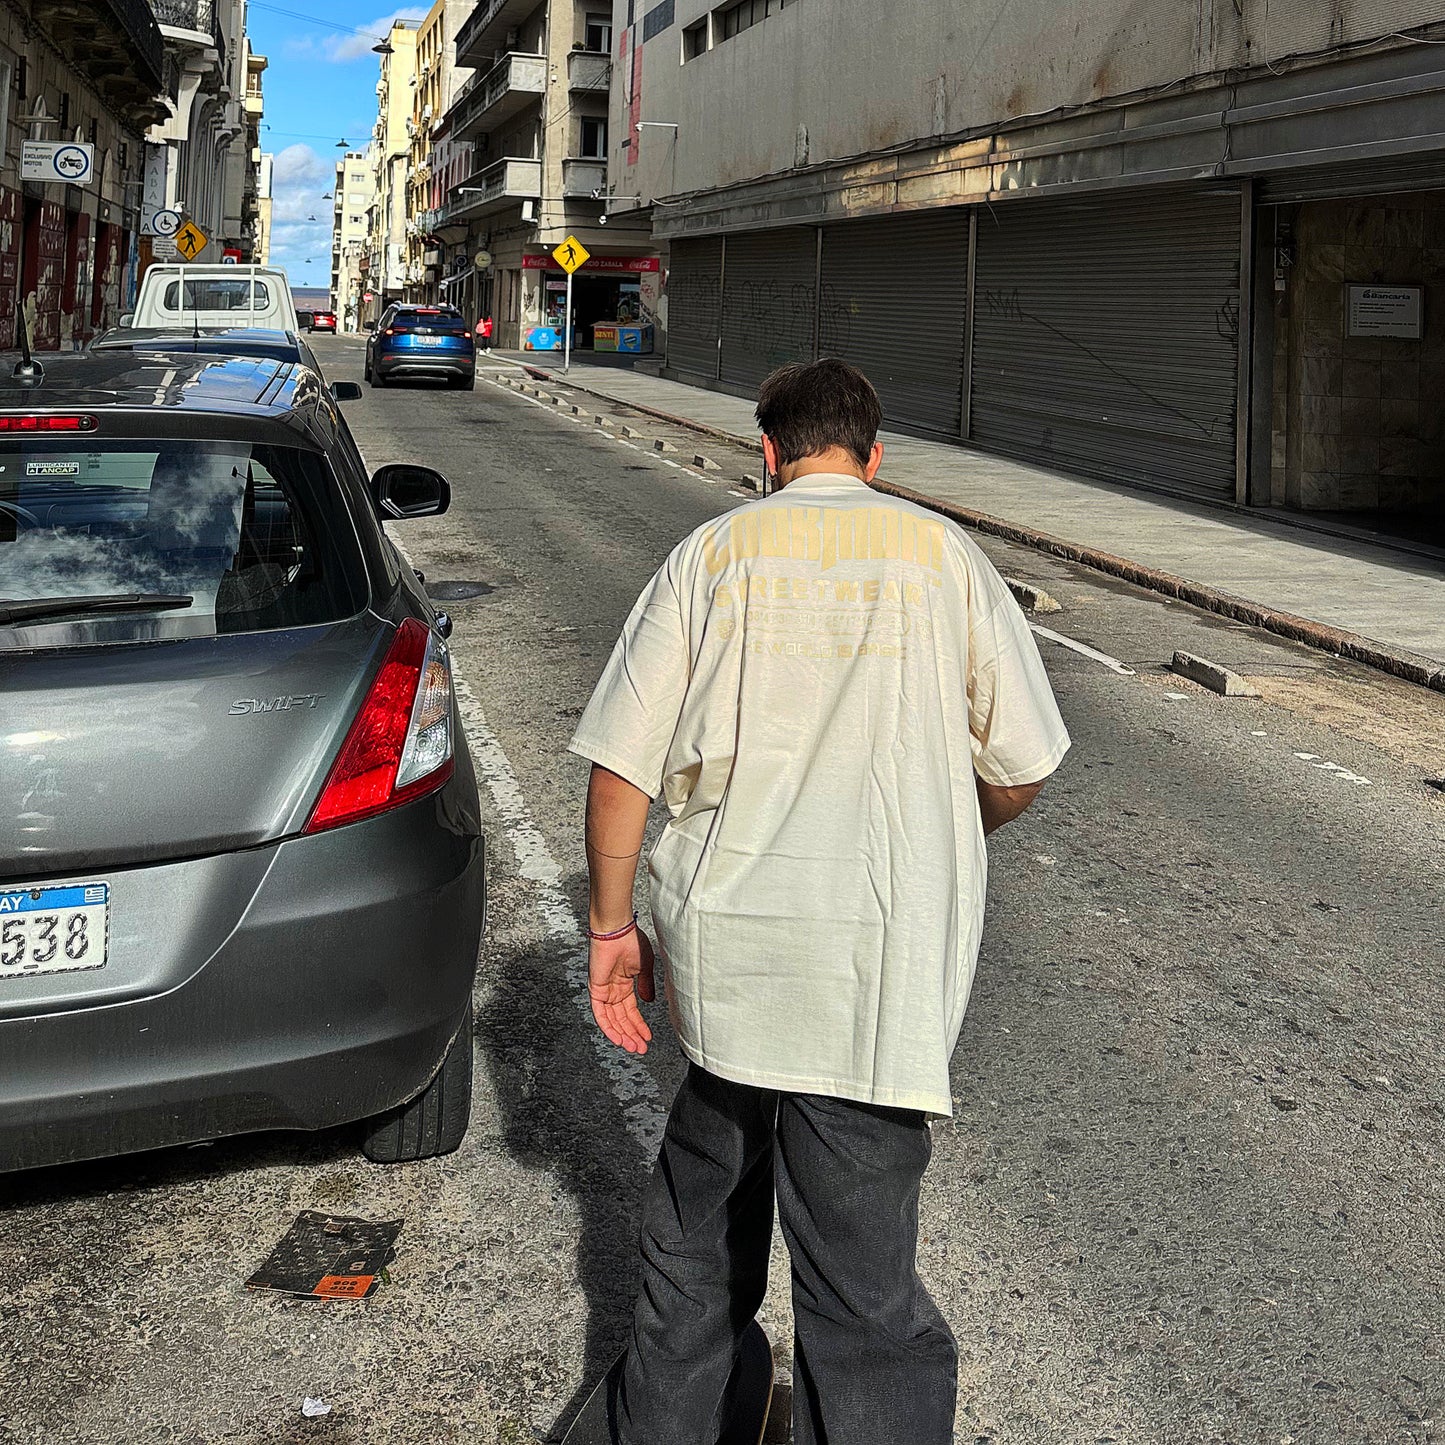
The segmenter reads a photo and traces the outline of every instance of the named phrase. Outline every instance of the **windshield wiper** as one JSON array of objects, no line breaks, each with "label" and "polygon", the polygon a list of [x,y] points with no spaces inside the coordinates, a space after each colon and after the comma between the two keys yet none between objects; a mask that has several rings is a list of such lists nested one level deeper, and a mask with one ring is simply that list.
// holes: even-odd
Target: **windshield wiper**
[{"label": "windshield wiper", "polygon": [[0,627],[59,616],[114,612],[175,610],[190,607],[196,599],[187,594],[130,593],[44,598],[24,602],[0,603]]}]

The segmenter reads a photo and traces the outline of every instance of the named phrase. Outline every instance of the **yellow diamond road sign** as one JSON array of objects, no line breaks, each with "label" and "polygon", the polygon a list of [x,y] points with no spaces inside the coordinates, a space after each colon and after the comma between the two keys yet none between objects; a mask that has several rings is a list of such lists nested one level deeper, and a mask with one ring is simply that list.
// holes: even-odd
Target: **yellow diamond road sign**
[{"label": "yellow diamond road sign", "polygon": [[570,236],[552,252],[553,259],[569,275],[585,264],[590,258],[590,253],[574,236]]},{"label": "yellow diamond road sign", "polygon": [[193,260],[207,246],[209,237],[192,222],[188,222],[174,235],[173,244],[180,255],[187,260]]}]

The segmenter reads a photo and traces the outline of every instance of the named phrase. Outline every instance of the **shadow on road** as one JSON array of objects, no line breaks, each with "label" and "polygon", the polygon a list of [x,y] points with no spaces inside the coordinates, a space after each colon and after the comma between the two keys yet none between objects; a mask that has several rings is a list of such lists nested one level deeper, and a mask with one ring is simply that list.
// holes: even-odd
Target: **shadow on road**
[{"label": "shadow on road", "polygon": [[[624,1345],[637,1281],[636,1218],[652,1162],[627,1129],[619,1105],[603,1079],[589,1028],[584,1023],[565,975],[571,952],[562,945],[494,939],[479,1003],[476,1035],[481,1063],[489,1070],[496,1091],[506,1149],[521,1165],[546,1172],[575,1201],[579,1216],[576,1266],[588,1313],[581,1384],[552,1427],[550,1438],[559,1439],[592,1389]],[[563,884],[570,897],[585,897],[585,878],[576,874]]]}]

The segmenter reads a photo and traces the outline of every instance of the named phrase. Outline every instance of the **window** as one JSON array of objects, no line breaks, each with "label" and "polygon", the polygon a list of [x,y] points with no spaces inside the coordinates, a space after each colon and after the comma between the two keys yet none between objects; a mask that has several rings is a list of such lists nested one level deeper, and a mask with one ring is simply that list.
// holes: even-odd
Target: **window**
[{"label": "window", "polygon": [[731,38],[784,8],[786,0],[741,0],[741,2],[716,13],[720,23],[720,38],[725,39]]},{"label": "window", "polygon": [[359,225],[362,221],[362,217],[358,215],[352,215],[347,218],[350,225]]},{"label": "window", "polygon": [[[93,438],[80,447],[64,441],[28,439],[1,443],[0,573],[7,598],[20,602],[53,597],[83,599],[103,594],[150,593],[189,598],[189,605],[168,610],[86,614],[82,600],[73,614],[0,630],[0,649],[124,643],[274,630],[342,620],[363,606],[348,530],[337,515],[337,488],[322,457],[301,450],[225,440],[138,442]],[[38,520],[17,526],[17,515]]]},{"label": "window", "polygon": [[684,63],[705,53],[708,49],[708,20],[705,18],[683,29],[682,42],[683,48],[682,52]]},{"label": "window", "polygon": [[[184,306],[180,301],[180,281],[173,281],[167,286],[163,301],[164,309],[171,311],[234,311],[238,312],[263,311],[269,307],[269,289],[263,281],[243,277],[233,280],[226,278],[206,278],[186,281]],[[251,287],[254,286],[254,305],[251,298]]]},{"label": "window", "polygon": [[585,30],[585,49],[589,51],[610,54],[612,37],[611,15],[590,13],[586,15]]},{"label": "window", "polygon": [[606,159],[608,152],[608,121],[604,118],[583,118],[581,122],[581,144],[580,155],[589,158]]}]

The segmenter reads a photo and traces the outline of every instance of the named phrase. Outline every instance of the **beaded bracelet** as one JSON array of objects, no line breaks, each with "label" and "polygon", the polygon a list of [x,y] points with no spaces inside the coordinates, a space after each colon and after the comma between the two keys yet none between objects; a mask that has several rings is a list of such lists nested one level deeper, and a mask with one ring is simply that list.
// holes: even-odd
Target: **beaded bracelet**
[{"label": "beaded bracelet", "polygon": [[638,924],[638,917],[635,912],[630,922],[619,930],[607,933],[600,933],[592,930],[589,925],[587,931],[589,939],[596,941],[614,941],[624,937],[637,928]]}]

